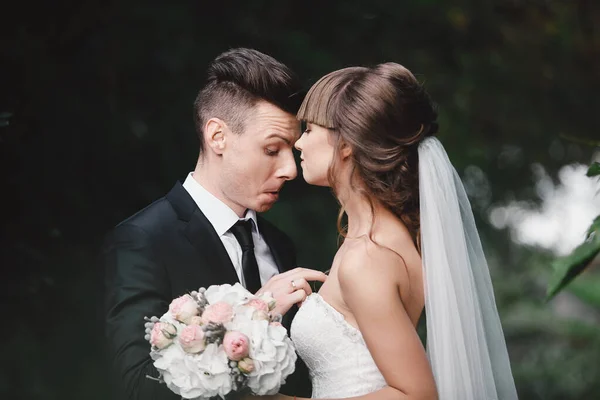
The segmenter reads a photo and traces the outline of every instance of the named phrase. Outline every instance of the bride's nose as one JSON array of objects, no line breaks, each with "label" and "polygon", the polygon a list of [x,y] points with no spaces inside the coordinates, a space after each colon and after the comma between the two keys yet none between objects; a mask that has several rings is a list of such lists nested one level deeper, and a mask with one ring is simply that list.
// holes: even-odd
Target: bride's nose
[{"label": "bride's nose", "polygon": [[295,142],[294,146],[297,150],[302,151],[301,141],[303,140],[304,136],[304,134],[302,134],[300,138]]}]

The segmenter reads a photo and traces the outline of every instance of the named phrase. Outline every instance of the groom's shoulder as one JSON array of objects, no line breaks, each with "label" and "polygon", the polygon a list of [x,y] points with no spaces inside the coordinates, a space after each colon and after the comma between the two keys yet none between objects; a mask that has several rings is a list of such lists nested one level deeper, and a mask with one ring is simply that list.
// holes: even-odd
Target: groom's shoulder
[{"label": "groom's shoulder", "polygon": [[150,239],[158,237],[170,230],[177,220],[177,215],[173,207],[166,197],[161,197],[150,204],[117,224],[111,231],[108,236],[113,238],[127,236],[144,236]]},{"label": "groom's shoulder", "polygon": [[173,207],[166,197],[161,197],[116,225],[118,227],[122,225],[132,225],[137,226],[146,230],[152,230],[165,224],[169,224],[177,219],[177,215]]}]

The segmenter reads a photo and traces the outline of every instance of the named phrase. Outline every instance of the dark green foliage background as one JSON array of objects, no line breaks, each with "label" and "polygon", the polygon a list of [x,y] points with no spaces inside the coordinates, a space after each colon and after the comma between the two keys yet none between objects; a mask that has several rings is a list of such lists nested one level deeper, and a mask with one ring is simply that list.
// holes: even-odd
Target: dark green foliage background
[{"label": "dark green foliage background", "polygon": [[[339,67],[394,61],[404,64],[423,81],[440,107],[440,136],[470,191],[490,263],[518,389],[522,399],[594,399],[600,391],[600,338],[598,308],[592,308],[593,319],[559,318],[552,304],[543,304],[550,255],[512,246],[507,232],[495,231],[486,223],[489,206],[512,199],[532,200],[536,197],[529,165],[540,162],[553,176],[561,165],[574,162],[589,163],[593,148],[563,140],[560,135],[598,138],[600,99],[600,5],[592,0],[410,1],[174,1],[85,1],[19,2],[3,7],[0,46],[0,112],[12,113],[7,126],[0,126],[1,246],[3,320],[0,395],[7,399],[108,399],[109,387],[102,351],[100,326],[96,315],[99,272],[94,260],[103,236],[113,225],[163,195],[195,165],[198,142],[193,128],[192,105],[210,60],[228,48],[242,46],[257,48],[290,65],[309,85],[324,74]],[[327,270],[336,248],[337,205],[327,189],[309,187],[300,178],[285,187],[281,201],[266,215],[295,239],[301,264]]]}]

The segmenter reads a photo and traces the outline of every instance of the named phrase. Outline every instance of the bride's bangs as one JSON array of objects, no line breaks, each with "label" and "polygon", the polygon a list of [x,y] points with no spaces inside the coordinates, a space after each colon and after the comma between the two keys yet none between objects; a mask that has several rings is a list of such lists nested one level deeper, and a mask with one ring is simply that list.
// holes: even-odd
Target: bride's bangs
[{"label": "bride's bangs", "polygon": [[304,99],[297,114],[297,119],[305,122],[315,124],[330,129],[335,129],[333,100],[336,88],[338,86],[333,74],[328,74],[315,83],[311,88]]}]

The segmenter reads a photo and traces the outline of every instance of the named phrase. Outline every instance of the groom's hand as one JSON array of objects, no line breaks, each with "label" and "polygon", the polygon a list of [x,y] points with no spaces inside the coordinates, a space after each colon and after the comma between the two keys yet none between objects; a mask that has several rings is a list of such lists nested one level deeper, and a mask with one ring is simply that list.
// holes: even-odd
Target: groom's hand
[{"label": "groom's hand", "polygon": [[324,272],[299,267],[277,275],[271,278],[256,294],[260,294],[264,292],[271,292],[273,297],[276,301],[276,306],[273,312],[283,315],[295,304],[301,304],[312,291],[308,281],[317,281],[324,282],[328,276]]}]

